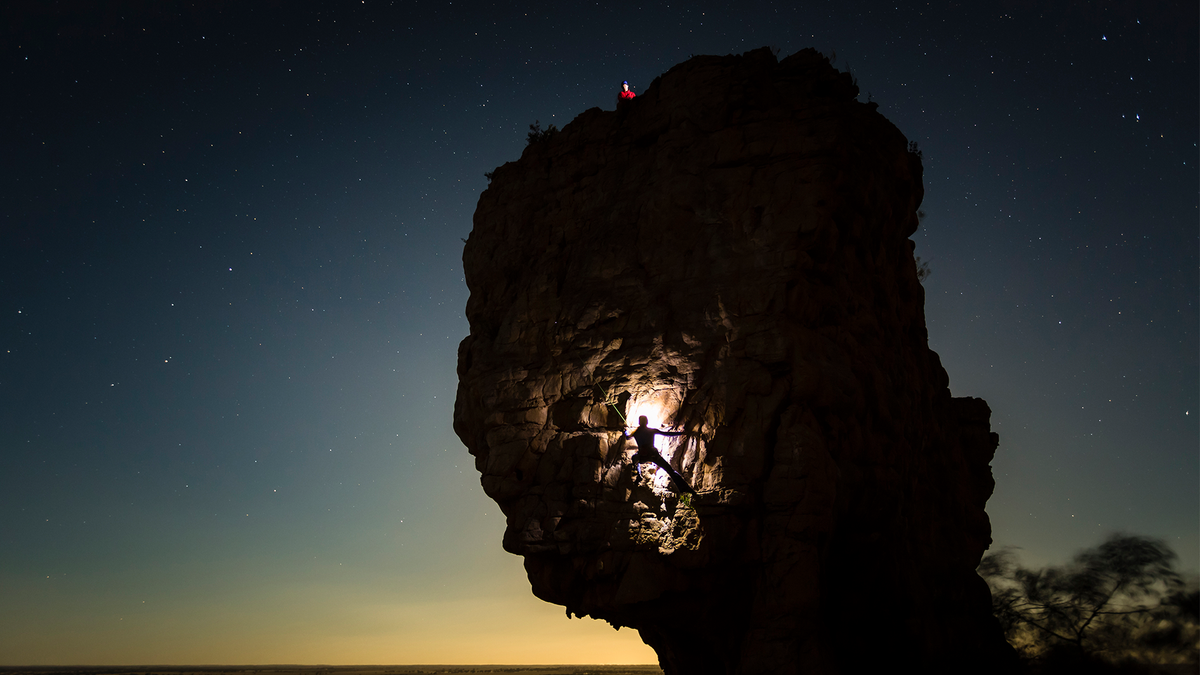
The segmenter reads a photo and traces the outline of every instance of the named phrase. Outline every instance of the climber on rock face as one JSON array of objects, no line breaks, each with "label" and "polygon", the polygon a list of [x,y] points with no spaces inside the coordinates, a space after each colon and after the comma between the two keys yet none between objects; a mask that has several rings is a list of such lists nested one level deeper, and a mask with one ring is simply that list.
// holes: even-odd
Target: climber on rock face
[{"label": "climber on rock face", "polygon": [[623,81],[621,86],[622,88],[618,95],[617,102],[619,106],[632,100],[636,96],[634,92],[630,90],[628,81]]},{"label": "climber on rock face", "polygon": [[664,469],[675,484],[682,488],[683,491],[695,496],[696,492],[678,472],[673,469],[667,461],[657,450],[654,445],[655,435],[674,436],[681,436],[685,432],[676,432],[660,431],[648,427],[648,418],[644,415],[639,417],[639,425],[634,432],[625,434],[625,438],[633,438],[637,444],[638,450],[633,456],[633,460],[639,479],[641,475],[641,463],[646,462],[651,462]]}]

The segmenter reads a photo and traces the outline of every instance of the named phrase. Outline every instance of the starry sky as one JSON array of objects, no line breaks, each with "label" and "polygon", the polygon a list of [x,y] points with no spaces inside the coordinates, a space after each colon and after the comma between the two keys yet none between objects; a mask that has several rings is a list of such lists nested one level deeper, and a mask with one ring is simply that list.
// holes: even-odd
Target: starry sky
[{"label": "starry sky", "polygon": [[374,663],[644,663],[656,660],[634,632],[576,619],[532,597],[519,560],[499,547],[504,518],[481,491],[471,458],[451,430],[457,344],[467,333],[461,251],[487,171],[520,155],[531,122],[562,126],[588,107],[612,108],[621,79],[643,92],[654,78],[694,54],[739,53],[766,45],[785,55],[813,46],[856,77],[862,92],[924,152],[927,214],[914,240],[933,273],[925,282],[930,341],[948,370],[953,394],[987,398],[1002,442],[993,465],[998,487],[988,506],[997,546],[1018,546],[1028,565],[1054,564],[1118,531],[1161,537],[1175,549],[1184,572],[1200,568],[1198,297],[1198,12],[1195,2],[859,2],[623,3],[426,1],[70,2],[19,0],[0,6],[0,122],[0,664]]}]

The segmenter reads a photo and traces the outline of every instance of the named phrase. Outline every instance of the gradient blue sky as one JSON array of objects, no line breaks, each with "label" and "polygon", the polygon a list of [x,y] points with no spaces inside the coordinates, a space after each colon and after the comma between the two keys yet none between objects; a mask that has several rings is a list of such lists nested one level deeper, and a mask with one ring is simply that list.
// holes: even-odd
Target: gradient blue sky
[{"label": "gradient blue sky", "polygon": [[590,106],[610,108],[623,78],[638,91],[689,55],[738,53],[767,44],[785,55],[810,46],[830,55],[924,153],[927,218],[913,239],[934,272],[925,283],[931,346],[941,354],[955,394],[987,398],[1001,439],[990,506],[996,544],[1020,546],[1028,564],[1054,563],[1118,530],[1161,537],[1177,551],[1184,571],[1200,567],[1197,140],[1198,23],[1195,3],[841,3],[666,3],[298,2],[17,2],[0,7],[5,103],[0,110],[0,658],[3,664],[123,663],[489,663],[650,662],[655,658],[633,632],[573,619],[530,596],[519,559],[500,550],[503,518],[480,490],[471,459],[451,431],[456,347],[467,331],[460,253],[487,170],[519,157],[530,122],[562,125]]}]

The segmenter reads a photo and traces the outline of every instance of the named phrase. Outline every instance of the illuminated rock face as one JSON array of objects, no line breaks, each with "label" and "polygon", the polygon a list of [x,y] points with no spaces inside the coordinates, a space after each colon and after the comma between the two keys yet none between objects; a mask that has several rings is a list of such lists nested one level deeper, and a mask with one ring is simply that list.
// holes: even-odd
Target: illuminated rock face
[{"label": "illuminated rock face", "polygon": [[[983,400],[951,398],[946,374],[928,343],[911,242],[923,193],[920,159],[909,153],[905,137],[869,104],[858,103],[852,80],[810,49],[779,62],[765,49],[734,57],[698,57],[673,68],[621,111],[587,110],[555,136],[529,146],[519,161],[500,166],[480,199],[464,254],[471,333],[460,347],[455,429],[475,458],[484,490],[507,514],[504,548],[523,557],[535,595],[577,614],[635,628],[657,652],[666,673],[854,673],[901,666],[983,673],[1009,663],[1010,653],[991,617],[988,590],[973,571],[991,539],[985,504],[994,487],[989,465],[997,444]],[[684,437],[660,439],[662,451],[701,494],[689,504],[673,496],[661,470],[650,485],[637,485],[622,427],[642,413],[657,427],[687,430]]]}]

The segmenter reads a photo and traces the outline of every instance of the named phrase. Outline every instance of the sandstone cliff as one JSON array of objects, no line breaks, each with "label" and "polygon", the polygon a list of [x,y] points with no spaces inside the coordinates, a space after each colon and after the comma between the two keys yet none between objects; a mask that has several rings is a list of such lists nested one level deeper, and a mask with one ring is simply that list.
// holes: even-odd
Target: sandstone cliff
[{"label": "sandstone cliff", "polygon": [[[989,465],[997,444],[984,400],[951,398],[946,374],[928,343],[911,242],[923,193],[921,164],[898,129],[857,97],[857,86],[812,49],[780,61],[764,48],[741,56],[692,58],[656,80],[643,95],[614,113],[592,109],[498,170],[481,197],[464,253],[471,334],[460,345],[455,430],[475,458],[484,489],[507,514],[504,548],[523,557],[535,595],[572,613],[635,628],[657,652],[666,673],[848,673],[909,666],[979,672],[1008,663],[1011,655],[990,615],[989,591],[973,571],[991,540],[984,506],[994,487]],[[690,501],[674,496],[661,470],[651,485],[636,484],[622,429],[640,414],[687,435],[663,440],[663,453],[701,494]]]}]

